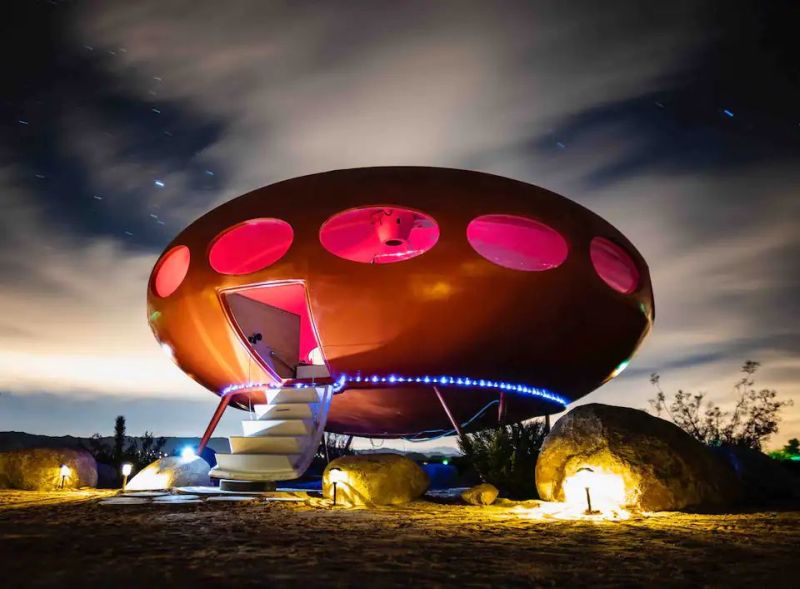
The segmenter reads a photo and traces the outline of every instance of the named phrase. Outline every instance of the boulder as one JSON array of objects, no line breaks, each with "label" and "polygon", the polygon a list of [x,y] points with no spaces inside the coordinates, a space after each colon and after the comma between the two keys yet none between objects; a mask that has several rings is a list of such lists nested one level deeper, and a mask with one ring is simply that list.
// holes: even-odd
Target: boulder
[{"label": "boulder", "polygon": [[759,451],[747,448],[724,445],[712,450],[730,465],[734,471],[740,483],[743,502],[754,505],[779,500],[800,498],[800,478],[796,477],[782,464]]},{"label": "boulder", "polygon": [[323,474],[323,493],[326,498],[333,499],[333,481],[337,481],[337,505],[358,506],[391,505],[407,503],[423,495],[429,486],[428,477],[416,462],[402,455],[385,453],[345,456],[333,460],[326,468]]},{"label": "boulder", "polygon": [[461,498],[468,504],[481,506],[490,505],[498,498],[499,491],[495,486],[487,483],[483,483],[466,490],[461,494]]},{"label": "boulder", "polygon": [[197,486],[211,486],[209,475],[210,467],[208,463],[198,456],[188,457],[170,456],[155,461],[134,475],[127,484],[127,491],[162,490],[176,487]]},{"label": "boulder", "polygon": [[69,448],[37,448],[16,450],[0,453],[0,488],[6,488],[26,490],[51,490],[60,489],[62,480],[61,465],[69,466],[69,473],[64,480],[64,488],[94,487],[97,483],[97,468],[95,459],[88,451]]},{"label": "boulder", "polygon": [[649,511],[679,510],[684,508],[717,509],[732,505],[739,497],[739,484],[731,468],[704,445],[694,439],[672,423],[635,409],[598,404],[578,406],[559,419],[544,441],[536,466],[536,485],[541,498],[550,501],[565,501],[583,506],[587,505],[586,488],[590,491],[593,509],[628,507]]}]

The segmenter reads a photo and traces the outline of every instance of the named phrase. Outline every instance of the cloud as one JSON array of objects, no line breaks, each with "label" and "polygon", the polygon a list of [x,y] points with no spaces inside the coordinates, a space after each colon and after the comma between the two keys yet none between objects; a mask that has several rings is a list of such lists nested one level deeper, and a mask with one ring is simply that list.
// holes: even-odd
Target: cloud
[{"label": "cloud", "polygon": [[[796,170],[779,166],[764,166],[720,174],[665,176],[657,174],[642,175],[592,194],[591,205],[594,210],[618,225],[634,242],[649,262],[656,300],[655,330],[624,374],[580,402],[607,402],[645,408],[653,392],[647,382],[650,372],[660,372],[666,389],[709,392],[709,399],[729,409],[733,398],[731,391],[741,365],[747,358],[763,363],[757,377],[760,386],[777,389],[781,398],[794,400],[795,406],[787,409],[781,431],[772,442],[780,446],[785,438],[800,434],[800,326],[786,319],[800,315],[800,267],[800,237],[795,228],[800,206],[794,196],[797,179]],[[648,197],[656,186],[658,195]]]},{"label": "cloud", "polygon": [[[155,89],[159,98],[181,102],[200,112],[226,121],[224,133],[201,154],[224,163],[229,170],[225,198],[285,177],[329,169],[381,164],[416,164],[462,166],[487,160],[487,155],[513,147],[546,131],[562,118],[596,105],[626,98],[666,74],[692,44],[692,32],[668,27],[682,10],[665,12],[640,19],[624,11],[599,10],[590,3],[566,12],[548,4],[509,3],[505,11],[479,3],[379,2],[343,8],[333,4],[265,5],[259,2],[239,3],[232,11],[210,2],[191,3],[136,2],[101,5],[81,20],[83,38],[108,47],[127,48],[113,67],[142,98]],[[489,167],[502,173],[504,164],[496,160]]]},{"label": "cloud", "polygon": [[[142,0],[88,4],[76,13],[70,43],[107,52],[93,63],[109,103],[128,105],[121,115],[112,109],[72,105],[58,120],[58,148],[86,178],[86,186],[103,194],[104,219],[120,231],[126,222],[137,223],[136,250],[110,235],[88,235],[46,216],[40,193],[20,191],[19,169],[7,169],[1,198],[10,223],[0,257],[4,276],[27,277],[0,290],[0,301],[10,312],[0,323],[0,386],[13,391],[164,396],[198,394],[199,388],[161,355],[144,321],[144,287],[159,247],[206,209],[246,191],[288,177],[342,167],[399,164],[451,166],[498,173],[554,189],[601,214],[628,235],[650,263],[655,289],[657,316],[655,330],[624,375],[585,399],[646,406],[649,372],[662,371],[664,385],[713,391],[721,400],[746,358],[763,361],[762,381],[799,401],[785,422],[785,435],[800,435],[799,331],[787,318],[797,317],[800,247],[793,221],[798,218],[796,158],[783,141],[763,141],[764,126],[746,123],[746,109],[733,121],[722,118],[705,78],[715,72],[738,71],[712,61],[710,47],[721,39],[735,60],[736,35],[707,25],[708,6],[694,2],[632,8],[626,3],[499,2],[235,3]],[[152,212],[169,223],[157,232],[145,223]],[[166,181],[165,190],[152,189],[155,176]],[[215,170],[212,183],[203,170]]]},{"label": "cloud", "polygon": [[20,191],[20,182],[11,168],[0,169],[0,204],[3,211],[3,235],[6,242],[0,250],[0,266],[4,280],[0,301],[4,319],[0,328],[0,390],[17,393],[43,391],[73,396],[114,395],[176,396],[196,394],[199,387],[163,357],[150,334],[145,317],[145,286],[155,255],[126,251],[119,242],[109,239],[85,239],[60,230],[57,224],[45,218],[30,196]]}]

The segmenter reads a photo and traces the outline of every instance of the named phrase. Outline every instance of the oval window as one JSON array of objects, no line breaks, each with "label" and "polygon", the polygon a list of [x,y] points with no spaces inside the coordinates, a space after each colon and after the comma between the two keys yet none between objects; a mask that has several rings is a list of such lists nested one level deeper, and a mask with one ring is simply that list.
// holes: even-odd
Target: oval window
[{"label": "oval window", "polygon": [[188,271],[190,259],[190,251],[188,247],[183,245],[179,245],[174,247],[164,254],[158,263],[154,275],[153,287],[156,294],[162,298],[170,296],[180,285],[183,281]]},{"label": "oval window", "polygon": [[625,294],[629,294],[635,291],[638,286],[640,277],[639,272],[632,258],[623,248],[603,237],[595,237],[590,244],[590,257],[596,272],[605,283],[616,291]]},{"label": "oval window", "polygon": [[470,244],[477,253],[489,261],[505,268],[523,271],[541,271],[558,267],[566,260],[569,248],[565,239],[554,229],[542,223],[528,218],[511,215],[495,214],[477,217],[470,222],[467,228],[467,238]]},{"label": "oval window", "polygon": [[280,219],[268,218],[260,218],[243,222],[224,231],[214,240],[209,251],[209,263],[215,271],[222,274],[235,275],[248,274],[262,269],[276,262],[287,252],[293,241],[293,230],[290,224]]},{"label": "oval window", "polygon": [[416,210],[392,206],[370,206],[340,212],[328,219],[320,228],[320,241],[325,249],[336,256],[355,262],[380,264],[399,262],[419,256],[429,250],[437,243],[439,236],[438,224],[431,216]]}]

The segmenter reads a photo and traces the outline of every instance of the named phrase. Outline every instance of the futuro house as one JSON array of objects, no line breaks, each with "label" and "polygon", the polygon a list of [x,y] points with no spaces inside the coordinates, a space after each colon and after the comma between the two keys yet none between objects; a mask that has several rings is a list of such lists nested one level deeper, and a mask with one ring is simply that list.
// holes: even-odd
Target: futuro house
[{"label": "futuro house", "polygon": [[156,263],[148,287],[148,318],[156,338],[181,369],[222,399],[201,444],[206,442],[227,405],[249,410],[257,417],[243,422],[244,436],[230,438],[231,454],[220,455],[212,476],[240,480],[276,480],[301,476],[316,448],[323,430],[357,436],[424,438],[554,413],[619,374],[652,326],[655,309],[647,263],[631,243],[609,223],[578,204],[542,188],[498,176],[462,170],[419,167],[379,167],[332,171],[283,181],[233,199],[199,218],[174,239]]}]

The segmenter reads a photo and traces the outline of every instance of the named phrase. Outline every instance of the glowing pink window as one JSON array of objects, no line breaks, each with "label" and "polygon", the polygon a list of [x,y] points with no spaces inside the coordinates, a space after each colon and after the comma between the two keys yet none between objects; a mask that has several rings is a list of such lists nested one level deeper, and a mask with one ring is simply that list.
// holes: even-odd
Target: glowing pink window
[{"label": "glowing pink window", "polygon": [[184,279],[188,271],[190,259],[190,249],[182,244],[171,249],[163,255],[156,268],[153,286],[155,293],[162,298],[170,296],[180,285]]},{"label": "glowing pink window", "polygon": [[638,288],[640,276],[638,269],[629,254],[621,247],[607,239],[601,237],[597,237],[592,240],[590,247],[590,257],[595,270],[602,280],[613,289],[624,294],[630,294]]},{"label": "glowing pink window", "polygon": [[276,262],[285,255],[293,241],[293,229],[286,221],[272,218],[261,218],[247,221],[232,227],[220,234],[213,242],[209,252],[209,263],[214,270],[222,274],[237,275],[248,274],[262,269]]},{"label": "glowing pink window", "polygon": [[320,230],[320,240],[324,248],[336,256],[355,262],[381,264],[398,262],[410,259],[425,253],[437,243],[439,236],[439,227],[432,217],[419,211],[400,207],[388,206],[371,206],[343,211],[333,216],[324,223]]},{"label": "glowing pink window", "polygon": [[542,223],[528,218],[510,215],[496,214],[478,217],[469,223],[467,230],[467,239],[475,251],[489,261],[506,268],[523,271],[542,271],[557,267],[563,263],[567,257],[569,248],[565,239],[554,229]]}]

